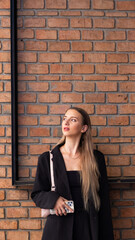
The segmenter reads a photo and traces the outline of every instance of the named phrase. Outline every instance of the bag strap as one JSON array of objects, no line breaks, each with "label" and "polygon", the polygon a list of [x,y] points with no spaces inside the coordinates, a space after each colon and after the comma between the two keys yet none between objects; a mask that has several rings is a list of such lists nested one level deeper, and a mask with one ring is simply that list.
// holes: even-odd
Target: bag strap
[{"label": "bag strap", "polygon": [[51,182],[51,191],[55,191],[55,187],[54,176],[53,166],[53,162],[52,158],[53,160],[53,155],[51,151],[50,152],[50,168]]}]

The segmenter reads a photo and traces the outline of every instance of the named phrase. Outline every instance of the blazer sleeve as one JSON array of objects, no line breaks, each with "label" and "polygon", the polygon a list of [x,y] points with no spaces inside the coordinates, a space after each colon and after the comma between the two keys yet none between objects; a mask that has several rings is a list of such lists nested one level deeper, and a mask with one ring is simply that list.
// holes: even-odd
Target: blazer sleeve
[{"label": "blazer sleeve", "polygon": [[31,195],[32,200],[35,202],[36,206],[45,209],[53,209],[58,198],[59,198],[59,194],[57,192],[51,191],[51,186],[50,167],[50,159],[49,152],[44,152],[46,153],[41,154],[38,160],[38,164],[36,174],[36,176],[33,189]]},{"label": "blazer sleeve", "polygon": [[101,206],[100,204],[99,217],[99,239],[102,240],[114,240],[113,231],[112,221],[110,204],[109,195],[109,187],[108,183],[106,167],[105,162],[104,155],[100,152],[98,150],[98,162],[100,174],[100,181],[99,179],[100,187],[99,194],[100,198]]}]

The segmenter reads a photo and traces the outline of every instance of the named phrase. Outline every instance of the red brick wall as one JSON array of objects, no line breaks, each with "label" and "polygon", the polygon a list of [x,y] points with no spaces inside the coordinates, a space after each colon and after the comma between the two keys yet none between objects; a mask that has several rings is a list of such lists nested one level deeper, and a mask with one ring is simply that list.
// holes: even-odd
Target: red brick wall
[{"label": "red brick wall", "polygon": [[[61,134],[60,126],[62,113],[71,105],[80,106],[87,110],[91,117],[93,128],[92,132],[94,142],[97,148],[105,154],[108,173],[109,177],[126,177],[135,176],[135,148],[134,144],[135,128],[135,96],[135,19],[135,5],[134,1],[92,0],[74,1],[59,0],[55,1],[49,0],[24,0],[18,2],[18,79],[19,143],[19,177],[27,179],[34,179],[38,155],[44,151],[48,150],[50,146],[56,143]],[[36,208],[30,198],[31,187],[26,186],[16,187],[11,185],[11,99],[10,52],[10,0],[0,1],[0,115],[0,220],[0,240],[35,240],[40,238],[45,221],[40,216],[40,209]],[[110,192],[115,239],[135,239],[135,195],[134,184],[117,184],[110,184]]]}]

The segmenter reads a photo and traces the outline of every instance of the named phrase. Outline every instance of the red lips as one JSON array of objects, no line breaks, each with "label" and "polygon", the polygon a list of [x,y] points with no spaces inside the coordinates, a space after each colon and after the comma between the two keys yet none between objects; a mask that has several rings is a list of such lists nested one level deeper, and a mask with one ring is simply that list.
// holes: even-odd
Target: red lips
[{"label": "red lips", "polygon": [[68,127],[64,127],[64,131],[69,131],[69,128]]}]

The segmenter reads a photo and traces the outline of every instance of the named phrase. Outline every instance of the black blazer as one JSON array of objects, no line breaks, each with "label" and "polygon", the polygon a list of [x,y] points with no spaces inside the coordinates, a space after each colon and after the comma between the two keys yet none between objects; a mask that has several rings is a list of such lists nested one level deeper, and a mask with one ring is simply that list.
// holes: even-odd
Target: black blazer
[{"label": "black blazer", "polygon": [[[41,154],[39,158],[36,176],[34,185],[33,190],[31,196],[37,207],[48,209],[53,209],[58,198],[61,196],[69,200],[73,199],[72,198],[69,186],[64,160],[60,151],[60,144],[52,150],[53,155],[54,171],[54,176],[56,188],[56,192],[51,192],[50,166],[49,161],[49,152],[45,152]],[[99,193],[101,204],[100,210],[98,212],[96,211],[91,197],[91,193],[89,191],[89,214],[90,220],[91,240],[113,240],[113,232],[111,216],[110,205],[108,191],[108,185],[104,155],[100,152],[94,149],[94,154],[96,158],[98,165],[100,173],[100,181],[99,179],[100,187]],[[48,215],[43,234],[42,240],[72,240],[73,216],[73,214],[67,214],[67,216],[62,215],[64,216]]]}]

